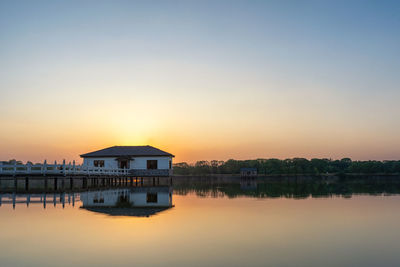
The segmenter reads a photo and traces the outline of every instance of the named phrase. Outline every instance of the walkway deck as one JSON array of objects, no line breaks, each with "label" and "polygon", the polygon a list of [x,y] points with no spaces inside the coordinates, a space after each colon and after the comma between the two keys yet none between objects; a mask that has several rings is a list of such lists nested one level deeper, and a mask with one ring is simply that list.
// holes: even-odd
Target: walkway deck
[{"label": "walkway deck", "polygon": [[127,176],[130,174],[128,169],[110,169],[91,167],[83,165],[76,165],[74,160],[72,163],[66,164],[64,159],[63,164],[58,164],[55,161],[54,164],[48,164],[45,160],[43,164],[18,164],[16,163],[12,164],[8,164],[0,163],[0,176],[16,176],[20,175],[39,176],[45,176],[49,175],[54,176],[63,176],[80,175],[115,176]]},{"label": "walkway deck", "polygon": [[46,176],[91,176],[136,177],[168,177],[172,174],[172,170],[168,169],[108,169],[101,167],[91,167],[84,165],[76,165],[74,160],[72,163],[66,164],[64,160],[62,164],[53,163],[55,164],[48,164],[46,161],[42,164],[16,164],[18,163],[10,164],[5,164],[0,162],[0,178],[6,176]]}]

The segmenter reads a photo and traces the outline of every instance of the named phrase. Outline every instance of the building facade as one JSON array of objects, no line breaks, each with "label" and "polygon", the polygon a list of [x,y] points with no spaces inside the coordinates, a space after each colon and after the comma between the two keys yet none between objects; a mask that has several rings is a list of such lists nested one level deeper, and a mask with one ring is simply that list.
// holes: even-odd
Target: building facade
[{"label": "building facade", "polygon": [[172,174],[172,160],[174,155],[151,146],[116,146],[80,155],[83,159],[83,165],[96,168],[113,169],[128,169],[130,174],[137,176],[168,176]]},{"label": "building facade", "polygon": [[257,177],[257,169],[255,168],[241,168],[240,171],[241,176],[244,177]]}]

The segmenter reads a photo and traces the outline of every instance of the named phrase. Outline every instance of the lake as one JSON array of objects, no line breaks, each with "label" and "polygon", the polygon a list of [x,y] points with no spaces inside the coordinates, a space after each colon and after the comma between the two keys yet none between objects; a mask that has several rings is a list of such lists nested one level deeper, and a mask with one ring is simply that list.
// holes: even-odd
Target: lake
[{"label": "lake", "polygon": [[[246,179],[238,177],[174,177],[171,183],[131,185],[80,187],[78,182],[73,189],[55,187],[44,189],[37,180],[27,191],[21,186],[13,189],[13,181],[0,181],[1,202],[0,211],[0,266],[7,266],[321,266],[400,266],[400,177],[306,178],[289,177]],[[135,207],[121,205],[120,201],[135,198],[135,204],[141,201],[137,196],[147,191],[147,201],[154,202],[166,201],[166,207]],[[113,197],[119,201],[118,208],[103,207]]]}]

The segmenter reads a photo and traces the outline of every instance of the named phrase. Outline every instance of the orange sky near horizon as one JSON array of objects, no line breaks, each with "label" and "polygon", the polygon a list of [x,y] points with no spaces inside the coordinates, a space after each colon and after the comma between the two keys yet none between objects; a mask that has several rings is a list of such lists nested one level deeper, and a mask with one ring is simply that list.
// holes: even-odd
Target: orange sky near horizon
[{"label": "orange sky near horizon", "polygon": [[[367,134],[361,137],[350,135],[341,138],[341,143],[337,143],[337,140],[329,140],[329,136],[320,136],[309,133],[303,133],[295,129],[279,132],[279,128],[274,131],[259,133],[251,126],[238,129],[229,133],[224,129],[215,128],[211,133],[204,129],[214,129],[208,126],[203,129],[197,129],[193,126],[188,126],[188,130],[179,132],[180,127],[172,128],[136,131],[122,131],[115,126],[107,127],[93,126],[72,128],[71,125],[60,122],[55,126],[49,125],[45,130],[37,129],[31,129],[22,123],[17,129],[13,128],[7,137],[2,131],[0,160],[16,159],[26,161],[41,162],[45,159],[49,162],[63,160],[81,162],[80,154],[115,145],[151,145],[176,155],[174,162],[186,162],[193,163],[199,160],[215,160],[270,158],[278,158],[282,159],[296,157],[315,158],[328,158],[339,159],[345,157],[350,157],[356,160],[367,160],[372,159],[383,160],[396,158],[390,155],[390,151],[394,156],[396,152],[396,145],[392,151],[380,148],[381,143],[373,143],[372,136]],[[377,151],[373,154],[369,153],[371,150]],[[247,136],[253,136],[249,139],[243,137]]]},{"label": "orange sky near horizon", "polygon": [[[349,93],[321,91],[317,89],[287,90],[270,89],[249,94],[242,92],[239,88],[228,95],[216,92],[197,90],[186,92],[159,83],[162,90],[148,88],[137,97],[141,87],[129,89],[129,85],[122,86],[111,91],[107,90],[107,85],[94,91],[80,87],[76,81],[72,95],[56,98],[63,90],[67,91],[71,85],[60,85],[60,90],[40,92],[39,87],[31,92],[27,92],[27,97],[16,102],[10,98],[0,106],[0,112],[5,115],[1,118],[0,147],[0,160],[16,159],[26,161],[42,162],[45,158],[51,162],[55,160],[80,161],[79,154],[115,145],[151,145],[176,155],[175,162],[195,162],[199,160],[217,160],[238,159],[312,157],[338,159],[348,157],[357,160],[382,160],[399,159],[398,146],[400,148],[399,127],[393,127],[396,117],[386,115],[399,109],[395,97],[375,95],[375,100],[380,98],[385,101],[386,106],[373,106],[372,101],[364,99],[356,100],[345,100]],[[342,101],[341,109],[331,108],[335,106],[337,101]],[[357,111],[349,109],[354,105],[358,105]]]}]

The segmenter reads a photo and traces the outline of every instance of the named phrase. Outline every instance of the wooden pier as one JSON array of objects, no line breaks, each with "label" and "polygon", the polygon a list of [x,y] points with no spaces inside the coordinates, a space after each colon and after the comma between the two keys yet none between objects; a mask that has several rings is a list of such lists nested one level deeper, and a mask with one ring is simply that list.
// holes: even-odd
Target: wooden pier
[{"label": "wooden pier", "polygon": [[100,167],[91,167],[83,165],[76,165],[74,161],[66,164],[65,159],[62,164],[58,164],[56,161],[52,164],[48,164],[46,160],[41,164],[33,164],[29,163],[25,164],[17,164],[17,161],[13,164],[5,164],[0,162],[0,177],[7,176],[19,176],[23,175],[36,176],[74,176],[78,175],[93,176],[129,176],[130,174],[129,169],[108,169]]}]

